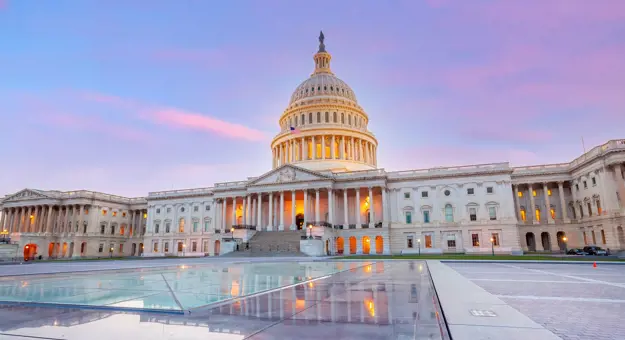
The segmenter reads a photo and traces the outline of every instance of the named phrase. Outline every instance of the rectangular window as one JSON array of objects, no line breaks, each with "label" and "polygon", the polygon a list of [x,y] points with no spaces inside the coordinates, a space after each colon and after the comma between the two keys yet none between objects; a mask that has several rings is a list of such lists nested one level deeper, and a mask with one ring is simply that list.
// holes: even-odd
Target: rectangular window
[{"label": "rectangular window", "polygon": [[197,232],[198,230],[198,226],[199,222],[193,222],[193,232]]},{"label": "rectangular window", "polygon": [[596,186],[597,182],[596,184],[596,178],[594,177],[591,178],[592,184],[594,186]]},{"label": "rectangular window", "polygon": [[158,214],[160,214],[160,210],[158,207],[156,210],[157,215]]},{"label": "rectangular window", "polygon": [[126,215],[126,212],[123,212],[122,214],[122,218],[123,216],[125,219]]},{"label": "rectangular window", "polygon": [[428,210],[424,210],[426,211],[423,211],[423,215],[424,223],[430,223],[430,215]]},{"label": "rectangular window", "polygon": [[209,223],[210,222],[206,221],[204,223],[204,231],[207,232],[209,231]]},{"label": "rectangular window", "polygon": [[547,189],[547,192],[548,196],[552,196],[552,193],[551,189]]},{"label": "rectangular window", "polygon": [[102,243],[99,244],[99,249],[98,251],[99,253],[103,253],[103,250],[104,244]]},{"label": "rectangular window", "polygon": [[605,232],[602,228],[601,231],[602,244],[606,245],[604,244],[606,244],[606,239]]},{"label": "rectangular window", "polygon": [[588,216],[592,216],[592,207],[590,202],[587,203],[588,211]]},{"label": "rectangular window", "polygon": [[588,245],[588,243],[586,231],[583,231],[583,235],[584,245]]},{"label": "rectangular window", "polygon": [[450,248],[455,248],[456,246],[456,244],[455,235],[449,235],[447,241],[447,247]]},{"label": "rectangular window", "polygon": [[500,242],[498,233],[492,233],[491,237],[494,246],[500,246]]},{"label": "rectangular window", "polygon": [[532,194],[535,198],[537,195],[537,194],[536,190],[534,190],[533,189]]},{"label": "rectangular window", "polygon": [[203,240],[203,251],[204,253],[208,253],[209,251],[209,243],[206,239],[204,242]]},{"label": "rectangular window", "polygon": [[185,246],[183,242],[178,242],[178,252],[183,252],[184,250]]},{"label": "rectangular window", "polygon": [[100,234],[105,234],[105,225],[101,225],[100,232]]},{"label": "rectangular window", "polygon": [[470,220],[471,221],[476,221],[477,219],[476,212],[476,208],[469,208]]},{"label": "rectangular window", "polygon": [[410,199],[410,193],[409,192],[405,192],[404,194],[404,198],[406,199]]},{"label": "rectangular window", "polygon": [[556,219],[556,213],[554,208],[551,208],[550,211],[551,217],[552,219]]},{"label": "rectangular window", "polygon": [[85,209],[84,212],[85,215],[88,215],[89,213],[89,209]]},{"label": "rectangular window", "polygon": [[165,233],[169,233],[170,231],[170,223],[166,223],[166,226]]},{"label": "rectangular window", "polygon": [[474,193],[474,188],[468,188],[467,190],[467,194],[469,195],[473,195]]},{"label": "rectangular window", "polygon": [[206,205],[205,208],[206,211],[210,211],[210,205]]},{"label": "rectangular window", "polygon": [[584,189],[587,189],[587,183],[588,182],[584,181],[583,182]]},{"label": "rectangular window", "polygon": [[487,187],[487,192],[488,194],[492,194],[493,192],[493,187]]},{"label": "rectangular window", "polygon": [[412,222],[412,216],[410,211],[406,211],[405,214],[406,224],[411,224]]},{"label": "rectangular window", "polygon": [[489,207],[489,216],[490,220],[495,220],[497,219],[496,212],[496,207]]},{"label": "rectangular window", "polygon": [[577,191],[579,191],[579,184],[576,184],[575,186]]},{"label": "rectangular window", "polygon": [[170,243],[166,242],[164,244],[164,252],[167,253],[169,252],[169,244]]},{"label": "rectangular window", "polygon": [[124,252],[123,247],[124,249],[124,245],[122,242],[119,246],[119,253],[123,253]]},{"label": "rectangular window", "polygon": [[194,212],[198,212],[199,211],[199,207],[198,206],[194,206]]},{"label": "rectangular window", "polygon": [[472,233],[472,246],[474,247],[478,247],[480,246],[479,241],[479,234],[474,233],[473,235]]},{"label": "rectangular window", "polygon": [[430,235],[426,235],[424,236],[425,242],[425,248],[432,248],[432,236]]},{"label": "rectangular window", "polygon": [[107,210],[102,210],[102,214],[103,216],[107,215]]},{"label": "rectangular window", "polygon": [[111,235],[114,235],[115,233],[115,226],[111,226]]},{"label": "rectangular window", "polygon": [[117,216],[117,212],[115,210],[112,214],[113,217],[116,217]]},{"label": "rectangular window", "polygon": [[167,213],[170,213],[171,212],[171,208],[167,208],[166,212],[167,210]]},{"label": "rectangular window", "polygon": [[598,215],[601,215],[602,213],[602,209],[601,204],[599,200],[597,200],[596,203],[597,207]]},{"label": "rectangular window", "polygon": [[521,198],[523,197],[523,192],[519,191],[518,193],[518,197]]},{"label": "rectangular window", "polygon": [[159,229],[160,225],[159,224],[155,224],[155,231],[153,232],[158,233],[159,233]]},{"label": "rectangular window", "polygon": [[192,243],[192,252],[196,252],[197,250],[197,242],[195,241],[193,242]]},{"label": "rectangular window", "polygon": [[592,244],[595,245],[597,244],[596,239],[596,235],[594,230],[591,231],[592,240]]},{"label": "rectangular window", "polygon": [[427,198],[428,196],[428,191],[424,191],[420,194],[422,194],[422,198]]},{"label": "rectangular window", "polygon": [[407,238],[407,248],[414,248],[414,236],[412,235],[408,235]]}]

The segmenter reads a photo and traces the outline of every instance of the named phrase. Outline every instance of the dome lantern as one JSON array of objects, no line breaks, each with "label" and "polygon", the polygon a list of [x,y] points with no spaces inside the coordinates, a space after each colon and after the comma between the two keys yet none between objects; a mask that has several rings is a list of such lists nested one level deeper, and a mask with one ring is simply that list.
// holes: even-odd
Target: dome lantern
[{"label": "dome lantern", "polygon": [[312,75],[325,73],[328,74],[333,74],[330,69],[331,56],[325,49],[324,39],[325,39],[323,32],[321,30],[319,38],[319,47],[318,51],[314,56],[315,65],[315,69]]}]

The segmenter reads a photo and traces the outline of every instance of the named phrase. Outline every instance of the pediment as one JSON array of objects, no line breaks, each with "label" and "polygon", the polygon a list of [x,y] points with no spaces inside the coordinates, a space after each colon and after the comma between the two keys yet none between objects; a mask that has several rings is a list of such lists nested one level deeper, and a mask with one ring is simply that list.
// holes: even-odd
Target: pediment
[{"label": "pediment", "polygon": [[296,182],[301,182],[323,180],[330,180],[331,177],[312,171],[288,164],[271,171],[257,178],[248,184],[252,186],[260,185],[281,184]]},{"label": "pediment", "polygon": [[44,194],[38,190],[30,189],[25,189],[16,193],[5,198],[3,202],[21,201],[24,200],[42,199],[53,198],[49,196],[45,194]]}]

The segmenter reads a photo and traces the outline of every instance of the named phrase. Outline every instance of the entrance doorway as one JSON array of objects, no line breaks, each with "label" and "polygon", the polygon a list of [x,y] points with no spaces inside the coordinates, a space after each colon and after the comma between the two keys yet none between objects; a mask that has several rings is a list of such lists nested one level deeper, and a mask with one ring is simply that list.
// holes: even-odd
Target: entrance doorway
[{"label": "entrance doorway", "polygon": [[24,260],[27,261],[32,259],[36,256],[37,252],[37,245],[35,244],[30,243],[30,244],[25,245],[23,251]]},{"label": "entrance doorway", "polygon": [[302,230],[304,227],[304,215],[300,213],[296,215],[296,225],[298,230]]}]

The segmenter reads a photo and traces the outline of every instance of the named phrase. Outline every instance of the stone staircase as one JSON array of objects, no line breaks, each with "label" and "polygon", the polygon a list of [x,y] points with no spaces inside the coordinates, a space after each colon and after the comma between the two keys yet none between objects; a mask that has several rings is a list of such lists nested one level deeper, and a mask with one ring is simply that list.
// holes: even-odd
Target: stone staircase
[{"label": "stone staircase", "polygon": [[224,255],[228,257],[283,257],[308,256],[300,252],[300,239],[303,234],[302,231],[258,231],[249,241],[249,249],[245,249],[245,245],[240,246],[241,250]]}]

